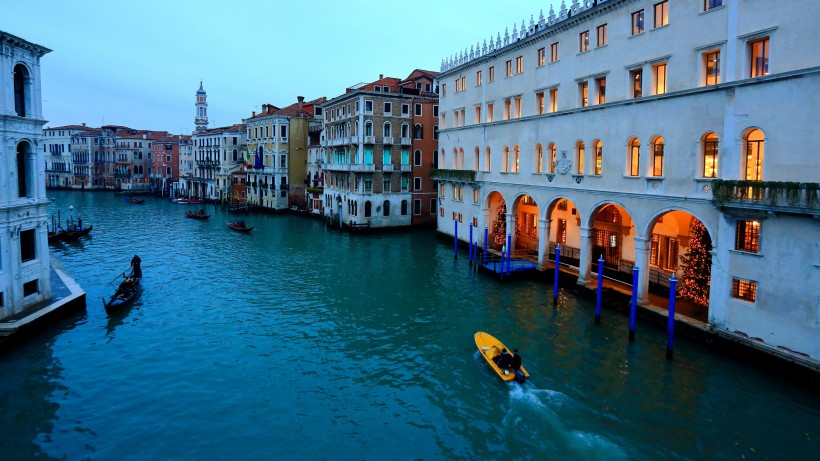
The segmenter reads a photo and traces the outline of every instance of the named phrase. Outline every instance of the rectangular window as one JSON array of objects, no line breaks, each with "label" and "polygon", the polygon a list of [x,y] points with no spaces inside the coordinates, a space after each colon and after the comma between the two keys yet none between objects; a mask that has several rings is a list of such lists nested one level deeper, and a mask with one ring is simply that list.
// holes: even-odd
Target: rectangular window
[{"label": "rectangular window", "polygon": [[558,88],[554,88],[549,90],[549,112],[555,112],[557,111],[558,103]]},{"label": "rectangular window", "polygon": [[596,86],[597,100],[597,104],[604,104],[606,101],[606,77],[600,77],[595,80]]},{"label": "rectangular window", "polygon": [[435,210],[437,205],[435,199],[430,199],[429,210],[430,210],[430,214],[433,215],[435,214]]},{"label": "rectangular window", "polygon": [[420,177],[414,177],[414,190],[419,191],[422,189],[422,178]]},{"label": "rectangular window", "polygon": [[542,66],[545,65],[546,61],[546,49],[542,47],[537,50],[537,60],[538,66]]},{"label": "rectangular window", "polygon": [[655,4],[654,7],[654,27],[656,28],[668,25],[668,0],[663,1]]},{"label": "rectangular window", "polygon": [[365,101],[365,112],[368,113],[372,113],[373,109],[373,102],[369,100]]},{"label": "rectangular window", "polygon": [[415,104],[415,115],[417,116],[421,116],[422,114],[422,105],[420,104]]},{"label": "rectangular window", "polygon": [[401,114],[404,115],[409,115],[410,110],[409,108],[409,104],[402,104],[401,109]]},{"label": "rectangular window", "polygon": [[390,102],[384,102],[384,115],[392,115],[392,103]]},{"label": "rectangular window", "polygon": [[33,280],[23,284],[23,293],[24,297],[38,293],[39,293],[39,280]]},{"label": "rectangular window", "polygon": [[437,105],[433,105],[433,117],[438,117],[439,115],[439,106]]},{"label": "rectangular window", "polygon": [[597,46],[599,47],[607,45],[608,41],[607,24],[603,24],[596,27],[597,32]]},{"label": "rectangular window", "polygon": [[515,118],[520,118],[522,115],[522,98],[520,97],[516,97],[514,98],[515,106],[515,110],[514,114]]},{"label": "rectangular window", "polygon": [[733,278],[732,289],[732,297],[738,299],[750,302],[755,302],[756,298],[756,292],[757,282],[737,278]]},{"label": "rectangular window", "polygon": [[480,106],[476,106],[475,109],[475,119],[474,123],[478,124],[481,123],[482,120],[481,115],[481,108]]},{"label": "rectangular window", "polygon": [[479,204],[479,191],[478,189],[474,189],[473,192],[473,204]]},{"label": "rectangular window", "polygon": [[524,73],[523,72],[523,56],[518,56],[515,61],[516,61],[516,74]]},{"label": "rectangular window", "polygon": [[589,30],[582,32],[579,35],[579,52],[584,52],[589,51]]},{"label": "rectangular window", "polygon": [[492,103],[487,103],[487,105],[486,122],[489,123],[493,122],[493,114],[494,104]]},{"label": "rectangular window", "polygon": [[36,258],[36,235],[34,229],[20,231],[20,252],[21,262],[25,262],[33,260]]},{"label": "rectangular window", "polygon": [[507,60],[505,66],[506,64],[506,71],[505,75],[508,77],[512,75],[512,60]]},{"label": "rectangular window", "polygon": [[748,221],[738,220],[736,223],[736,227],[735,250],[753,253],[759,253],[759,239],[760,223],[757,221]]},{"label": "rectangular window", "polygon": [[723,2],[723,0],[704,0],[704,11],[708,11],[708,10],[722,6]]},{"label": "rectangular window", "polygon": [[488,70],[488,82],[492,83],[493,81],[494,83],[494,66],[490,66]]},{"label": "rectangular window", "polygon": [[654,94],[666,94],[666,85],[667,67],[666,63],[662,63],[653,66],[653,78],[655,82]]},{"label": "rectangular window", "polygon": [[588,107],[588,82],[584,81],[578,83],[579,98],[579,103],[580,107]]},{"label": "rectangular window", "polygon": [[544,92],[537,92],[536,95],[536,113],[539,114],[544,114],[545,107],[544,100]]},{"label": "rectangular window", "polygon": [[630,72],[631,96],[634,98],[640,98],[642,95],[642,69],[636,69],[631,71]]},{"label": "rectangular window", "polygon": [[717,178],[718,144],[717,137],[712,134],[708,137],[704,143],[703,178]]},{"label": "rectangular window", "polygon": [[704,83],[706,86],[718,84],[720,83],[720,50],[705,52],[703,55],[705,76]]},{"label": "rectangular window", "polygon": [[466,90],[466,78],[467,77],[463,76],[461,78],[461,90],[464,91]]},{"label": "rectangular window", "polygon": [[632,26],[631,33],[634,37],[634,35],[638,35],[644,32],[644,10],[639,10],[639,11],[632,13]]},{"label": "rectangular window", "polygon": [[769,37],[763,39],[757,40],[749,43],[750,53],[750,76],[751,78],[763,76],[768,74],[769,46]]},{"label": "rectangular window", "polygon": [[442,83],[444,84],[441,84],[441,97],[445,97],[446,95],[446,84]]},{"label": "rectangular window", "polygon": [[383,176],[383,193],[387,193],[391,192],[391,177],[388,173]]},{"label": "rectangular window", "polygon": [[504,109],[503,120],[508,120],[510,119],[511,111],[511,101],[508,99],[504,101]]},{"label": "rectangular window", "polygon": [[414,199],[413,202],[413,214],[416,215],[420,215],[421,213],[421,200],[419,199]]},{"label": "rectangular window", "polygon": [[439,196],[443,198],[444,196],[445,198],[445,188],[444,184],[440,184],[439,187]]},{"label": "rectangular window", "polygon": [[476,72],[476,86],[480,86],[482,83],[482,70],[481,72],[480,70]]},{"label": "rectangular window", "polygon": [[550,57],[550,62],[556,62],[559,58],[559,42],[555,42],[550,45],[551,52]]}]

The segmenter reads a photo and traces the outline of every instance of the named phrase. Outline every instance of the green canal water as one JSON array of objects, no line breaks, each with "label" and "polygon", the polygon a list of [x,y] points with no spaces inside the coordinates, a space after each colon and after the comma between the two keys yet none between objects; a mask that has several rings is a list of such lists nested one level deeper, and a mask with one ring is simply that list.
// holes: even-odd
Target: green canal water
[{"label": "green canal water", "polygon": [[[679,338],[674,361],[665,360],[665,332],[639,323],[636,343],[627,342],[628,319],[614,312],[603,312],[603,325],[594,326],[594,304],[566,295],[554,309],[548,281],[518,280],[504,284],[469,269],[466,250],[454,261],[452,245],[428,231],[353,236],[325,228],[320,221],[289,215],[250,215],[245,221],[256,229],[249,235],[233,233],[224,224],[232,216],[208,204],[209,222],[184,219],[188,207],[149,197],[143,205],[130,205],[109,193],[54,192],[52,210],[67,214],[69,206],[95,228],[89,238],[52,251],[87,293],[87,311],[72,316],[0,356],[0,459],[139,460],[191,459],[407,460],[797,460],[820,459],[820,398],[813,392]],[[502,383],[476,353],[473,332],[487,331],[520,350],[532,379],[524,386]],[[118,315],[107,317],[99,298],[109,295],[134,253],[142,257],[145,289],[138,303]]]}]

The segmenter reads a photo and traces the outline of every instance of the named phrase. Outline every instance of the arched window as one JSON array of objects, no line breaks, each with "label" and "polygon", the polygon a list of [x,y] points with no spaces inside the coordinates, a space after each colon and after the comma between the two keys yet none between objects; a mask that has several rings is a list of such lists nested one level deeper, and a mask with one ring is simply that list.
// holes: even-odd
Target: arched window
[{"label": "arched window", "polygon": [[423,138],[423,134],[422,125],[420,124],[416,124],[414,125],[413,134],[413,138],[416,139],[421,139]]},{"label": "arched window", "polygon": [[652,176],[663,176],[664,172],[664,138],[660,136],[655,137],[651,143],[652,151]]},{"label": "arched window", "polygon": [[593,146],[595,154],[595,175],[602,175],[602,143],[600,140],[596,140],[593,142]]},{"label": "arched window", "polygon": [[16,163],[17,169],[17,175],[18,197],[22,198],[31,197],[31,183],[29,163],[29,156],[30,150],[28,142],[22,142],[17,145]]},{"label": "arched window", "polygon": [[385,147],[383,151],[383,162],[382,160],[383,165],[392,165],[392,160],[391,151],[389,147]]},{"label": "arched window", "polygon": [[386,199],[383,203],[383,216],[388,217],[390,216],[390,202],[387,200]]},{"label": "arched window", "polygon": [[445,160],[446,156],[445,153],[445,149],[442,148],[440,152],[439,165],[441,165],[441,167],[445,167],[446,165]]},{"label": "arched window", "polygon": [[368,119],[365,123],[365,129],[364,136],[373,136],[373,129],[372,122]]},{"label": "arched window", "polygon": [[383,128],[383,137],[392,137],[392,127],[390,122],[385,122]]},{"label": "arched window", "polygon": [[403,123],[401,126],[401,137],[404,138],[408,138],[409,136],[409,126],[407,123]]},{"label": "arched window", "polygon": [[484,171],[488,171],[487,172],[491,171],[491,149],[488,145],[485,150],[485,158]]},{"label": "arched window", "polygon": [[233,149],[232,156],[233,161],[238,161],[238,153],[237,149]]},{"label": "arched window", "polygon": [[640,175],[639,169],[640,161],[640,143],[639,139],[635,138],[631,138],[628,142],[628,156],[627,165],[628,175],[636,177]]},{"label": "arched window", "polygon": [[583,141],[578,141],[576,144],[576,149],[577,171],[578,174],[584,174],[585,150],[585,145]]},{"label": "arched window", "polygon": [[464,152],[463,148],[459,148],[458,163],[457,168],[459,169],[463,169],[464,167]]},{"label": "arched window", "polygon": [[479,164],[480,150],[478,146],[476,146],[474,152],[474,168],[472,168],[476,171],[479,171]]},{"label": "arched window", "polygon": [[705,178],[717,178],[718,153],[719,141],[718,136],[713,132],[708,132],[702,139],[703,150],[702,175]]},{"label": "arched window", "polygon": [[501,172],[508,172],[509,158],[509,150],[508,146],[504,146],[502,156],[502,161]]},{"label": "arched window", "polygon": [[512,168],[512,172],[517,173],[519,172],[520,160],[520,153],[519,146],[515,145],[513,148]]},{"label": "arched window", "polygon": [[453,169],[457,169],[458,156],[458,152],[457,148],[454,147],[453,149],[452,168]]},{"label": "arched window", "polygon": [[555,173],[555,169],[557,158],[556,159],[557,149],[555,143],[549,143],[548,148],[548,163],[549,161],[548,167],[549,173]]},{"label": "arched window", "polygon": [[535,145],[534,162],[534,171],[537,173],[543,173],[543,148],[540,143]]},{"label": "arched window", "polygon": [[752,181],[762,181],[762,166],[764,157],[765,137],[763,132],[758,129],[753,129],[744,136],[745,146],[745,163],[744,168],[745,170],[744,179]]},{"label": "arched window", "polygon": [[25,117],[27,113],[27,106],[29,102],[30,92],[29,71],[23,64],[18,64],[13,68],[15,112],[18,116]]},{"label": "arched window", "polygon": [[435,125],[433,129],[433,134],[434,140],[438,140],[439,138],[439,126],[437,125]]},{"label": "arched window", "polygon": [[364,217],[367,218],[371,217],[371,202],[369,201],[365,201]]}]

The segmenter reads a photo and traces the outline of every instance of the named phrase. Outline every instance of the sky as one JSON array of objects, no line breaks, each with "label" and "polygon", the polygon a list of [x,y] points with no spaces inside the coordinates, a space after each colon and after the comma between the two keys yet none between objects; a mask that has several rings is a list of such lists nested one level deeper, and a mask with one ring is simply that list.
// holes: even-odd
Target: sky
[{"label": "sky", "polygon": [[106,124],[184,134],[193,131],[195,95],[201,80],[208,97],[209,127],[226,126],[240,122],[267,103],[283,107],[295,102],[298,95],[310,100],[324,96],[330,99],[343,94],[348,86],[377,80],[380,74],[404,79],[416,68],[439,71],[442,59],[495,35],[538,16],[542,9],[546,18],[552,2],[557,12],[561,3],[554,0],[439,0],[435,2],[402,2],[359,0],[266,1],[242,0],[227,2],[176,0],[105,0],[0,0],[0,30],[53,50],[41,59],[43,110],[48,127],[83,123],[96,127]]}]

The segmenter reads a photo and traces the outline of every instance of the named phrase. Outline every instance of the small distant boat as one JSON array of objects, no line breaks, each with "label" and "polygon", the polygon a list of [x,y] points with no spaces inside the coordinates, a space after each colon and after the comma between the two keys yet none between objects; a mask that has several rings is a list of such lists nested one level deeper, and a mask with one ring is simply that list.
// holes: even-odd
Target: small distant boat
[{"label": "small distant boat", "polygon": [[134,204],[143,204],[145,200],[143,199],[130,196],[126,196],[125,199],[126,202]]},{"label": "small distant boat", "polygon": [[194,198],[181,198],[176,200],[176,203],[181,205],[196,204],[202,203],[200,199]]},{"label": "small distant boat", "polygon": [[81,237],[90,233],[93,228],[93,225],[83,226],[82,224],[82,220],[78,219],[76,222],[70,219],[66,219],[66,229],[56,225],[54,221],[51,228],[56,230],[48,230],[48,243],[53,244],[59,242],[70,242],[78,240]]},{"label": "small distant boat", "polygon": [[124,279],[119,285],[116,292],[111,296],[107,302],[104,298],[102,299],[106,312],[110,314],[118,309],[123,307],[133,302],[142,291],[141,280],[141,269],[138,269],[139,262],[136,267],[132,266],[131,270],[126,276],[123,272]]},{"label": "small distant boat", "polygon": [[231,222],[226,222],[227,225],[229,229],[239,232],[243,232],[245,233],[249,232],[254,229],[252,228],[254,227],[246,227],[244,221],[239,220],[241,221]]},{"label": "small distant boat", "polygon": [[501,355],[502,350],[506,349],[503,343],[488,333],[482,332],[476,332],[474,338],[479,351],[490,366],[500,378],[506,382],[515,380],[520,383],[524,383],[529,374],[522,365],[520,368],[521,375],[516,374],[513,370],[500,368],[494,359]]},{"label": "small distant boat", "polygon": [[206,220],[211,216],[206,214],[205,215],[204,210],[200,210],[200,212],[196,213],[189,211],[186,212],[186,217],[191,219],[200,220]]}]

